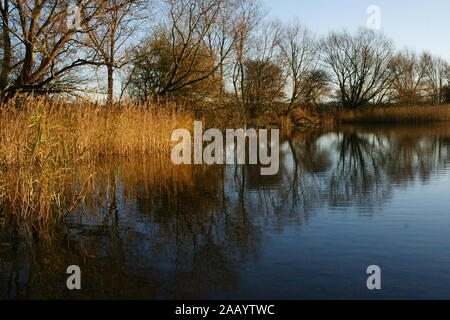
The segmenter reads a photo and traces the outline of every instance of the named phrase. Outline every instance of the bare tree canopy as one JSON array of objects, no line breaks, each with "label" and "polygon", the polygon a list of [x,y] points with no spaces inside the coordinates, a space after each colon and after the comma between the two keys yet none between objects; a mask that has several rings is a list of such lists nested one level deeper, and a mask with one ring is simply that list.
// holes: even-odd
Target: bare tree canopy
[{"label": "bare tree canopy", "polygon": [[102,65],[106,66],[107,72],[107,104],[111,106],[114,96],[114,70],[119,69],[133,61],[133,57],[129,48],[133,43],[132,40],[136,41],[134,36],[140,29],[140,23],[150,15],[149,2],[144,0],[107,0],[107,13],[99,17],[99,21],[96,28],[93,28],[88,31],[86,39],[83,43],[91,51],[92,60],[97,65]]},{"label": "bare tree canopy", "polygon": [[[392,41],[379,32],[362,28],[355,33],[333,32],[319,41],[308,28],[297,21],[286,23],[268,20],[260,0],[77,0],[70,3],[66,0],[0,0],[0,98],[10,97],[18,93],[50,94],[63,93],[81,93],[93,85],[95,93],[106,94],[108,106],[115,102],[115,79],[120,75],[121,94],[144,100],[154,97],[181,97],[200,102],[212,102],[222,108],[233,106],[248,115],[263,113],[269,109],[285,117],[295,110],[305,111],[327,102],[335,102],[346,108],[392,103],[411,105],[417,103],[441,104],[448,101],[450,67],[447,61],[427,53],[419,54],[406,50],[395,51]],[[93,78],[99,71],[104,72],[105,83]],[[274,77],[271,82],[266,78],[269,73]]]},{"label": "bare tree canopy", "polygon": [[[176,57],[183,55],[180,51],[193,49],[181,44],[173,48],[171,43],[167,41],[165,31],[161,30],[155,37],[146,41],[138,50],[137,54],[138,58],[133,62],[133,71],[130,75],[129,83],[129,90],[132,96],[140,100],[148,100],[157,95],[169,95],[176,98],[188,98],[199,100],[199,97],[210,96],[223,86],[216,68],[216,57],[213,50],[212,52],[205,43],[197,45],[195,55],[183,58],[182,60],[175,61]],[[177,65],[177,77],[168,79],[172,73],[175,62]],[[172,86],[177,85],[176,87],[169,87],[169,80]]]},{"label": "bare tree canopy", "polygon": [[262,114],[267,111],[275,108],[278,103],[278,106],[284,97],[285,78],[282,69],[277,65],[270,61],[256,60],[249,60],[245,62],[245,67],[243,89],[246,108],[249,118],[256,118],[258,114]]},{"label": "bare tree canopy", "polygon": [[316,72],[318,65],[318,58],[319,58],[317,45],[311,32],[307,27],[303,26],[298,21],[285,27],[283,35],[280,44],[282,59],[289,81],[290,92],[289,97],[287,111],[288,112],[298,107],[309,103],[317,97],[315,93],[319,93],[318,88],[313,88],[312,84],[318,84],[319,76],[320,74],[324,80],[325,73]]},{"label": "bare tree canopy", "polygon": [[[0,5],[2,32],[1,52],[3,56],[0,73],[0,90],[4,95],[25,92],[46,93],[68,91],[74,88],[74,84],[81,82],[81,78],[69,73],[76,68],[84,65],[95,64],[96,62],[80,52],[81,42],[87,33],[95,29],[101,22],[101,18],[110,12],[118,10],[119,6],[111,6],[111,2],[100,0],[79,0],[74,2],[74,6],[70,6],[67,0],[38,0],[34,1],[16,0],[1,0]],[[70,26],[71,19],[79,20],[80,26]]]},{"label": "bare tree canopy", "polygon": [[338,89],[338,95],[343,107],[354,108],[367,104],[376,99],[380,100],[389,87],[389,83],[392,77],[392,71],[388,66],[394,51],[392,42],[383,35],[371,30],[365,29],[360,29],[356,35],[352,35],[346,32],[332,33],[327,37],[321,41],[321,48],[323,61],[333,74],[333,80]]},{"label": "bare tree canopy", "polygon": [[448,63],[444,60],[438,57],[435,57],[428,53],[424,53],[422,56],[422,61],[424,68],[426,79],[426,85],[427,97],[432,104],[441,104],[446,100],[445,96],[445,92],[446,84],[448,84],[448,76],[450,72],[450,67]]},{"label": "bare tree canopy", "polygon": [[392,86],[394,101],[401,104],[410,105],[420,102],[422,98],[421,93],[423,89],[426,72],[424,63],[415,53],[407,50],[403,52],[396,53],[391,60],[390,67],[393,73]]},{"label": "bare tree canopy", "polygon": [[[162,20],[156,34],[157,39],[147,41],[150,45],[138,54],[146,59],[146,55],[151,56],[155,59],[167,59],[167,68],[161,68],[152,74],[159,74],[157,81],[153,81],[152,88],[148,88],[159,95],[164,95],[173,93],[210,77],[218,71],[232,48],[236,35],[232,23],[228,25],[229,29],[224,29],[224,18],[232,12],[234,5],[232,1],[224,0],[164,0],[161,9],[165,16]],[[165,50],[165,56],[154,54],[157,50]],[[199,64],[200,60],[211,62],[206,64]],[[160,43],[158,49],[154,47],[156,42]]]}]

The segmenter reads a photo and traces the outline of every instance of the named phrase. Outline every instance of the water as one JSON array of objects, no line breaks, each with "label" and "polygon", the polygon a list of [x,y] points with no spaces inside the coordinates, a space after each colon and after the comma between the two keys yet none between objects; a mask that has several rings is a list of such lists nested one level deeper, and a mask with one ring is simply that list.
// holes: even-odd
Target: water
[{"label": "water", "polygon": [[[279,175],[262,177],[257,166],[190,166],[175,167],[167,163],[157,164],[150,159],[112,159],[100,164],[96,180],[96,193],[70,215],[52,241],[26,238],[5,225],[0,231],[0,298],[83,298],[196,299],[384,299],[450,298],[450,130],[444,125],[398,127],[345,127],[340,130],[297,133],[282,139]],[[66,267],[72,264],[80,265],[82,272],[82,291],[66,290]],[[366,286],[366,267],[373,264],[381,266],[383,290],[369,291]]]}]

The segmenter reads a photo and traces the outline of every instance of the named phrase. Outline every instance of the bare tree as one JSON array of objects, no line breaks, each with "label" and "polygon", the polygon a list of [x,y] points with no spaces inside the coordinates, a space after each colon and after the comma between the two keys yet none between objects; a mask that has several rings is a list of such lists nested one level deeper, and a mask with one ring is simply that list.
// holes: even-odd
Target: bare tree
[{"label": "bare tree", "polygon": [[[182,98],[198,102],[207,98],[212,99],[217,91],[224,85],[218,71],[212,72],[216,67],[216,60],[214,52],[211,52],[206,44],[199,45],[196,54],[177,62],[177,73],[185,76],[181,79],[175,79],[177,87],[169,91],[163,91],[167,86],[167,78],[170,74],[175,62],[174,54],[184,49],[183,45],[176,46],[174,49],[164,36],[168,33],[163,29],[158,32],[151,38],[146,40],[141,47],[137,48],[136,56],[139,57],[132,63],[133,69],[129,76],[129,86],[128,90],[131,96],[143,101],[148,100],[158,95],[170,96],[177,99]],[[202,80],[194,81],[201,78]]]},{"label": "bare tree", "polygon": [[131,45],[132,40],[136,40],[136,34],[140,27],[139,23],[149,15],[148,9],[149,1],[139,0],[106,0],[107,4],[107,13],[102,16],[98,19],[96,27],[89,30],[87,39],[83,44],[93,51],[92,55],[96,65],[102,65],[106,66],[107,72],[107,104],[112,106],[114,94],[114,70],[121,68],[132,61],[131,51],[126,49]]},{"label": "bare tree", "polygon": [[306,71],[306,75],[304,75],[301,84],[301,98],[300,102],[306,106],[306,108],[310,108],[314,107],[329,95],[330,87],[330,76],[325,70],[321,69],[312,69],[314,70]]},{"label": "bare tree", "polygon": [[316,95],[319,91],[319,87],[315,86],[325,79],[319,76],[324,76],[324,73],[316,72],[318,61],[317,46],[313,36],[309,29],[303,26],[298,21],[285,27],[282,38],[280,42],[282,60],[289,80],[289,88],[290,92],[286,114],[290,113],[293,109],[309,103],[317,98]]},{"label": "bare tree", "polygon": [[381,97],[385,94],[392,78],[392,71],[388,66],[393,53],[393,46],[391,41],[385,38],[382,34],[366,29],[360,29],[355,35],[351,35],[347,32],[333,33],[321,41],[321,49],[323,61],[333,75],[333,81],[337,87],[339,99],[344,107],[349,108],[357,108],[377,99],[379,101]]},{"label": "bare tree", "polygon": [[247,60],[245,64],[244,81],[243,85],[245,94],[245,105],[247,114],[250,119],[254,118],[274,108],[280,104],[284,97],[285,78],[282,68],[270,60]]},{"label": "bare tree", "polygon": [[267,23],[261,24],[254,34],[243,35],[236,49],[236,58],[232,76],[235,98],[241,108],[247,115],[250,119],[256,117],[258,113],[263,113],[276,106],[275,102],[281,103],[280,97],[284,97],[285,75],[281,66],[280,42],[283,30],[282,26],[279,22],[273,21]]},{"label": "bare tree", "polygon": [[[238,37],[238,33],[237,20],[239,19],[237,12],[240,5],[240,1],[230,0],[224,3],[225,9],[221,10],[219,13],[217,21],[213,26],[214,32],[207,33],[206,42],[208,47],[211,52],[215,52],[217,59],[221,62],[218,69],[218,73],[221,79],[224,80],[230,64],[227,63],[231,56],[232,49]],[[222,99],[225,92],[225,88],[223,84],[219,89],[219,99]],[[247,1],[249,0],[242,0]]]},{"label": "bare tree", "polygon": [[255,38],[255,32],[260,25],[264,15],[260,2],[257,0],[238,0],[237,2],[235,28],[236,38],[232,53],[231,73],[230,77],[233,87],[235,103],[239,105],[243,111],[245,108],[245,94],[244,90],[245,66],[245,62],[249,59],[251,59],[251,50],[257,40]]},{"label": "bare tree", "polygon": [[13,68],[12,63],[12,42],[10,32],[8,31],[10,26],[10,0],[0,0],[0,6],[1,22],[2,26],[1,31],[1,42],[0,51],[2,54],[2,58],[0,68],[0,90],[4,90],[8,84],[8,78],[10,73]]},{"label": "bare tree", "polygon": [[250,49],[251,54],[249,59],[244,62],[244,82],[242,83],[244,96],[243,97],[245,110],[250,118],[254,118],[270,109],[274,109],[275,106],[279,106],[284,94],[286,76],[282,67],[281,58],[280,46],[282,38],[283,28],[279,22],[275,21],[271,21],[262,25],[255,39],[255,45]]},{"label": "bare tree", "polygon": [[[227,41],[227,37],[221,37],[220,44],[222,51],[222,55],[215,61],[214,65],[206,70],[196,70],[193,68],[197,61],[206,51],[201,49],[206,47],[209,39],[213,38],[218,31],[216,27],[220,21],[220,17],[223,11],[230,9],[229,2],[225,0],[165,0],[167,15],[167,27],[164,35],[171,49],[171,64],[170,68],[163,78],[158,94],[163,95],[179,90],[185,87],[208,78],[218,70],[231,49],[235,40]],[[208,50],[211,58],[216,58],[215,53]]]},{"label": "bare tree", "polygon": [[34,1],[18,0],[1,0],[0,5],[2,32],[2,60],[0,74],[0,91],[3,96],[8,96],[18,92],[30,92],[41,93],[62,92],[74,87],[77,77],[69,75],[75,68],[93,63],[85,56],[80,55],[80,40],[89,29],[89,25],[96,25],[95,21],[115,8],[108,8],[107,1],[91,0],[78,0],[74,2],[76,6],[81,28],[71,27],[67,24],[70,18],[69,5],[67,1],[59,0],[38,0]]},{"label": "bare tree", "polygon": [[151,36],[146,38],[136,50],[137,59],[133,64],[133,68],[127,81],[130,85],[129,91],[131,95],[146,99],[153,95],[178,97],[185,96],[200,98],[202,88],[208,88],[209,94],[202,94],[210,102],[214,95],[215,102],[221,100],[225,93],[225,79],[231,72],[236,55],[236,48],[246,32],[242,26],[247,18],[249,3],[256,3],[256,0],[164,0],[159,12],[161,16],[160,22]]},{"label": "bare tree", "polygon": [[448,83],[448,75],[450,66],[446,61],[438,57],[435,57],[428,53],[424,53],[421,58],[423,62],[425,70],[426,80],[426,89],[429,99],[432,104],[442,104],[445,100],[445,88]]},{"label": "bare tree", "polygon": [[426,71],[423,59],[419,59],[415,53],[408,50],[403,51],[405,52],[399,52],[391,59],[390,68],[393,72],[392,83],[393,94],[396,102],[403,105],[412,105],[418,103],[422,100],[422,93]]}]

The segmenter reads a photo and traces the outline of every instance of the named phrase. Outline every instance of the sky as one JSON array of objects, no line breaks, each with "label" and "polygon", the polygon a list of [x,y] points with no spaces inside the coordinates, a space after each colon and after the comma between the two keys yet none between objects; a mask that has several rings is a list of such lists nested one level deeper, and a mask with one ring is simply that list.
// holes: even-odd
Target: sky
[{"label": "sky", "polygon": [[450,61],[450,0],[323,0],[263,0],[269,18],[275,18],[285,22],[292,20],[299,19],[302,24],[306,25],[319,36],[326,34],[331,30],[335,31],[344,30],[352,31],[362,26],[366,26],[369,15],[366,9],[373,4],[380,8],[381,27],[380,31],[392,39],[398,49],[408,48],[417,52],[428,51]]}]

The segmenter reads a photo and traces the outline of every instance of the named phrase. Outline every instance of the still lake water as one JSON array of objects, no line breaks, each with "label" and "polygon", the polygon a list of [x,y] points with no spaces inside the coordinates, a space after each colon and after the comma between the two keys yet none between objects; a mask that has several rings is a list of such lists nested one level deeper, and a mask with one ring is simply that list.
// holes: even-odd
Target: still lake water
[{"label": "still lake water", "polygon": [[[450,298],[450,124],[437,124],[425,126],[356,128],[347,127],[334,131],[319,131],[293,134],[282,141],[279,175],[262,177],[258,166],[172,166],[168,157],[164,163],[156,164],[150,159],[115,159],[99,165],[95,194],[70,215],[55,240],[50,243],[39,239],[26,239],[4,226],[0,233],[0,298],[99,298],[176,299],[385,299]],[[82,291],[66,290],[66,267],[72,264],[80,265],[82,272]],[[373,264],[381,266],[383,290],[369,291],[366,286],[366,268]]]}]

